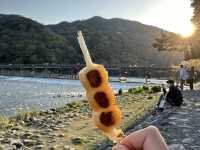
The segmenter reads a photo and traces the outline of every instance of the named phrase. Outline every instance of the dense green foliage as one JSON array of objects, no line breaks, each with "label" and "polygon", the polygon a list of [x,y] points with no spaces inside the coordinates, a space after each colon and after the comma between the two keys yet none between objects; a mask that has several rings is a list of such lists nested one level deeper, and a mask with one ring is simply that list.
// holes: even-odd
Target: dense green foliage
[{"label": "dense green foliage", "polygon": [[47,28],[43,25],[29,19],[23,17],[12,15],[0,15],[0,63],[4,63],[8,64],[13,63],[23,64],[36,63],[44,63],[48,62],[55,63],[71,63],[73,51],[67,43],[67,41],[62,37],[54,33]]},{"label": "dense green foliage", "polygon": [[200,1],[198,0],[191,0],[192,2],[191,6],[194,8],[194,14],[192,20],[192,21],[194,24],[196,28],[196,31],[192,38],[192,52],[193,58],[200,58]]},{"label": "dense green foliage", "polygon": [[34,63],[67,63],[65,64],[84,63],[83,58],[76,38],[78,30],[82,30],[85,36],[86,42],[91,53],[93,59],[96,63],[100,63],[112,65],[121,64],[135,64],[140,66],[154,64],[157,66],[165,66],[181,60],[177,59],[180,55],[172,53],[168,52],[164,54],[158,51],[152,47],[152,43],[156,37],[160,34],[161,30],[158,28],[141,24],[137,22],[119,19],[104,19],[100,17],[94,17],[90,19],[81,21],[77,21],[70,23],[66,22],[62,22],[58,24],[45,26],[30,19],[15,15],[0,15],[0,63],[10,64],[11,63],[21,63],[25,64]]},{"label": "dense green foliage", "polygon": [[77,47],[76,34],[77,30],[83,30],[87,44],[92,56],[93,60],[98,63],[111,64],[128,64],[145,65],[149,65],[154,64],[158,66],[163,66],[168,65],[175,62],[179,62],[176,56],[181,56],[178,54],[172,54],[174,55],[159,52],[151,46],[154,39],[158,36],[161,30],[155,27],[144,25],[138,22],[137,22],[115,18],[113,19],[104,19],[100,17],[94,17],[87,20],[72,22],[74,23],[63,22],[56,25],[52,25],[48,26],[55,32],[59,34],[64,36],[66,39],[72,43],[77,52],[80,51]]},{"label": "dense green foliage", "polygon": [[153,42],[153,47],[158,49],[158,51],[169,51],[178,52],[178,51],[183,53],[184,55],[184,59],[187,60],[192,58],[193,57],[191,52],[190,41],[188,38],[184,38],[180,35],[175,33],[169,32],[161,32],[160,36],[154,40],[156,41]]}]

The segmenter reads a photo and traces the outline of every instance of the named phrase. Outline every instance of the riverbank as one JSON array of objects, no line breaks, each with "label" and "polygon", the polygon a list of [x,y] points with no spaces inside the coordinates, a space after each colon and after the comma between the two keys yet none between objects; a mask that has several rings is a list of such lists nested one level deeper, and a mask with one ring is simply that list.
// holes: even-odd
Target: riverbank
[{"label": "riverbank", "polygon": [[[91,118],[91,110],[89,109],[88,102],[85,100],[70,103],[61,108],[46,110],[48,111],[32,112],[25,112],[11,118],[0,118],[0,136],[1,148],[5,149],[8,148],[24,147],[28,149],[64,149],[85,150],[94,149],[98,146],[101,146],[103,141],[107,140],[101,133],[93,124]],[[153,109],[158,99],[158,93],[153,93],[149,90],[145,88],[141,88],[139,89],[133,89],[129,90],[129,92],[117,97],[119,105],[122,111],[123,115],[123,119],[121,127],[124,131],[131,126],[132,126],[135,121],[140,118]]]}]

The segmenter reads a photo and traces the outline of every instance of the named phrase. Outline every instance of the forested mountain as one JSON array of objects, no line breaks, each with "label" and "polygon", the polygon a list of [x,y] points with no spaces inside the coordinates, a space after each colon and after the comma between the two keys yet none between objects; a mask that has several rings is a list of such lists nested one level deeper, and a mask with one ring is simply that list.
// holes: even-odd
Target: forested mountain
[{"label": "forested mountain", "polygon": [[58,35],[45,26],[30,19],[15,15],[0,15],[0,63],[11,64],[9,63],[15,64],[15,63],[19,64],[40,63],[50,62],[53,63],[72,63],[75,55],[74,50],[70,45],[67,40],[65,40],[62,36]]},{"label": "forested mountain", "polygon": [[67,63],[65,64],[83,63],[83,58],[76,38],[78,30],[82,30],[91,53],[93,60],[98,63],[109,64],[135,64],[140,66],[153,64],[157,66],[161,66],[179,62],[182,57],[182,55],[170,52],[159,52],[155,49],[152,46],[153,41],[161,34],[161,29],[155,27],[142,24],[138,22],[120,19],[116,18],[112,19],[106,19],[99,17],[94,17],[87,20],[76,21],[71,23],[67,22],[62,22],[55,25],[48,25],[46,26],[25,17],[14,15],[0,15],[0,63],[26,63],[24,64],[33,63]]}]

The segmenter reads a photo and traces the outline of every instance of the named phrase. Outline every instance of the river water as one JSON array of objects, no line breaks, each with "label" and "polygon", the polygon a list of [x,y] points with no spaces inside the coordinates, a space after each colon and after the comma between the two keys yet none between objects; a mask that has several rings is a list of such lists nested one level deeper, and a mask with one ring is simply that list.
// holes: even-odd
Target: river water
[{"label": "river water", "polygon": [[[23,111],[40,110],[45,110],[51,108],[59,107],[69,102],[74,101],[78,99],[84,99],[85,97],[84,89],[81,85],[79,80],[56,79],[40,78],[22,77],[4,76],[0,76],[0,115],[5,116],[11,116]],[[117,91],[120,87],[121,88],[126,91],[128,88],[140,86],[144,84],[144,79],[138,78],[130,78],[127,80],[133,83],[130,83],[110,82],[113,89]],[[164,80],[151,80],[151,82],[158,83],[162,83]],[[115,81],[118,79],[113,77],[110,80]]]}]

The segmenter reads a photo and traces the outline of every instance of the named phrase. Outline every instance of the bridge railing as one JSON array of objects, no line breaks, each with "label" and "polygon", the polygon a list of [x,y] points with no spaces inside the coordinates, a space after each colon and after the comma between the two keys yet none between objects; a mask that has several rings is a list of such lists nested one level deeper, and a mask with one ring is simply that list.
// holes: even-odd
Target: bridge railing
[{"label": "bridge railing", "polygon": [[[61,67],[66,68],[64,67],[68,68],[79,67],[83,67],[86,65],[82,64],[77,64],[79,65],[73,64],[75,65],[71,64],[7,64],[9,65],[0,64],[0,68],[63,68]],[[145,69],[149,70],[153,69],[166,70],[173,69],[169,67],[151,67],[139,66],[123,65],[105,65],[105,68],[110,69],[115,69],[113,68],[118,69]]]}]

